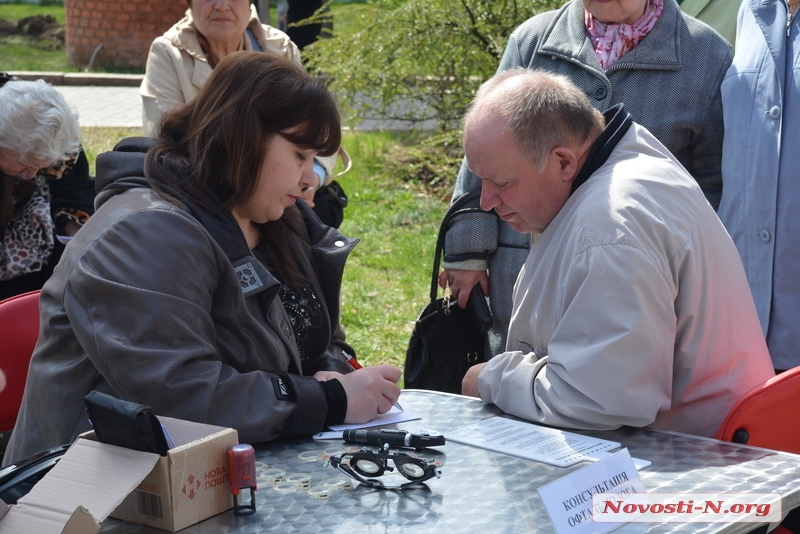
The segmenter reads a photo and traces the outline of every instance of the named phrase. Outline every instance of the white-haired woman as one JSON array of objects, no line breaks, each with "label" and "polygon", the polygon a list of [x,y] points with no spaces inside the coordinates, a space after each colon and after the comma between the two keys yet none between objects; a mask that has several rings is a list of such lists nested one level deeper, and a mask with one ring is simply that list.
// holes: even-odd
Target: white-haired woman
[{"label": "white-haired woman", "polygon": [[0,234],[0,300],[25,292],[40,289],[51,274],[65,247],[55,236],[73,236],[93,211],[94,185],[89,175],[88,163],[80,145],[81,136],[76,112],[70,108],[60,93],[43,81],[22,81],[0,73]]}]

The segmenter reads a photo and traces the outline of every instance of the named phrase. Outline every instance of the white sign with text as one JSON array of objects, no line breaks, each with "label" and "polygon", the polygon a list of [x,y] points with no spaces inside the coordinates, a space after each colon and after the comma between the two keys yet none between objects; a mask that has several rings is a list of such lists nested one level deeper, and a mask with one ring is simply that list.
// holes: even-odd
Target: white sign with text
[{"label": "white sign with text", "polygon": [[644,494],[645,490],[632,459],[627,449],[623,449],[593,464],[572,473],[538,489],[539,494],[557,534],[603,534],[618,528],[623,523],[601,523],[593,521],[593,495],[603,493],[617,493],[621,495]]}]

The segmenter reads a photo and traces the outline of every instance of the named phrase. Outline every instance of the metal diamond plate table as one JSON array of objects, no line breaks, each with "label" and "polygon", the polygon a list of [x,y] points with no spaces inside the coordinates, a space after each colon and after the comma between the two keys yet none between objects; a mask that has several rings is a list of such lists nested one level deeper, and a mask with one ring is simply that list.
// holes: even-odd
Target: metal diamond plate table
[{"label": "metal diamond plate table", "polygon": [[[236,517],[231,510],[180,531],[195,534],[294,532],[311,533],[390,532],[483,533],[551,533],[555,532],[536,489],[587,465],[583,462],[568,468],[555,467],[452,442],[435,452],[423,451],[418,455],[441,462],[442,478],[427,481],[427,488],[398,491],[377,490],[353,483],[353,490],[336,489],[325,501],[301,491],[281,492],[267,483],[267,468],[282,469],[286,474],[311,473],[311,487],[344,475],[324,462],[326,455],[346,447],[341,441],[320,441],[301,439],[256,445],[259,483],[256,514]],[[648,492],[671,493],[719,493],[780,492],[784,511],[800,506],[800,456],[717,441],[678,433],[626,427],[615,431],[584,433],[595,437],[620,442],[635,457],[652,461],[652,465],[639,473]],[[458,428],[502,413],[495,407],[467,397],[426,391],[405,390],[400,397],[404,408],[422,416],[422,420],[399,424],[400,429],[428,428],[446,434]],[[753,523],[721,524],[688,523],[680,524],[628,523],[615,532],[625,533],[747,533],[759,525]],[[108,518],[100,531],[105,534],[155,534],[162,531]]]}]

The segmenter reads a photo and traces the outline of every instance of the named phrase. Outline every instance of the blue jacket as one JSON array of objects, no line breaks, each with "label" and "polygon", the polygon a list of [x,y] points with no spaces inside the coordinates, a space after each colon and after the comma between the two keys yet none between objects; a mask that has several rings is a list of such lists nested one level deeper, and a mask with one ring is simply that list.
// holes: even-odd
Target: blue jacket
[{"label": "blue jacket", "polygon": [[797,282],[800,271],[800,250],[797,246],[800,224],[796,216],[800,194],[800,184],[797,180],[800,169],[800,153],[795,146],[800,136],[800,93],[793,70],[800,59],[800,30],[796,21],[790,20],[785,0],[745,0],[739,12],[736,56],[722,84],[723,109],[725,128],[723,151],[723,192],[719,214],[740,252],[775,368],[782,369],[800,365],[800,355],[796,351],[800,338],[800,331],[792,323],[800,312],[800,287]]}]

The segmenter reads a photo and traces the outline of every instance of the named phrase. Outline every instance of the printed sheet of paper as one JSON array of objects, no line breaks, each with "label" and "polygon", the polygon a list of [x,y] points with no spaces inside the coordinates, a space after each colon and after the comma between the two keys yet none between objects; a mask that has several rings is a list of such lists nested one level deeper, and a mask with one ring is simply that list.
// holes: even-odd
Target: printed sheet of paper
[{"label": "printed sheet of paper", "polygon": [[586,460],[592,461],[591,455],[601,451],[607,451],[620,448],[619,443],[581,435],[502,417],[494,417],[466,426],[446,434],[448,440],[557,466],[564,467]]}]

